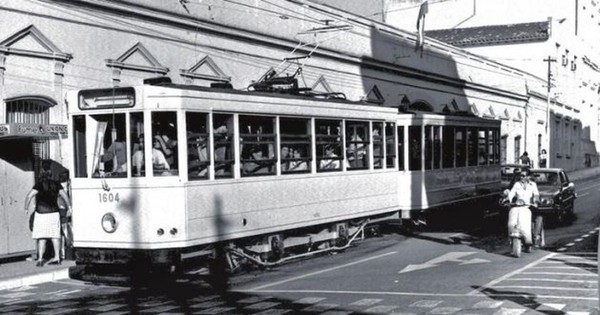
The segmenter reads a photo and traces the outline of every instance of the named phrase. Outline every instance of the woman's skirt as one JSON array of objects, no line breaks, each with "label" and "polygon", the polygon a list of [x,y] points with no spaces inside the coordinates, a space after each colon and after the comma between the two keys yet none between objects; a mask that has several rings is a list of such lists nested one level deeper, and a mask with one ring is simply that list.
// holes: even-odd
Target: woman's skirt
[{"label": "woman's skirt", "polygon": [[60,216],[58,212],[53,213],[41,214],[36,212],[35,215],[32,234],[32,239],[51,238],[61,238],[60,229],[61,229]]}]

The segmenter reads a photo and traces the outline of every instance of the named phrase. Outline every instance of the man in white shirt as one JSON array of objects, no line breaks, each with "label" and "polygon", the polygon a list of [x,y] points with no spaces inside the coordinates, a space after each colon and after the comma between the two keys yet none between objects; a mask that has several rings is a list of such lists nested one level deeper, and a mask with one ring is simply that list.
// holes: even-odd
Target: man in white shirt
[{"label": "man in white shirt", "polygon": [[[523,235],[526,252],[529,252],[532,244],[531,225],[531,211],[528,206],[539,203],[539,192],[536,183],[529,179],[529,170],[525,169],[519,173],[519,180],[515,182],[508,194],[507,198],[509,202],[519,205],[520,204],[524,206],[513,206],[509,213],[508,224],[509,236],[517,232]],[[519,227],[518,231],[514,230]]]}]

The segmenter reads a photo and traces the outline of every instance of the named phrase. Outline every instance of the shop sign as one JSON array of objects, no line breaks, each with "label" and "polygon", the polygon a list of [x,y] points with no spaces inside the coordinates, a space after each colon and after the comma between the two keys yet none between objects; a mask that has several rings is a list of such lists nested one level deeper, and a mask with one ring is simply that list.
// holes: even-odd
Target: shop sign
[{"label": "shop sign", "polygon": [[17,136],[34,137],[54,137],[60,135],[67,135],[67,125],[55,124],[33,124],[17,123],[15,124],[0,124],[0,136]]}]

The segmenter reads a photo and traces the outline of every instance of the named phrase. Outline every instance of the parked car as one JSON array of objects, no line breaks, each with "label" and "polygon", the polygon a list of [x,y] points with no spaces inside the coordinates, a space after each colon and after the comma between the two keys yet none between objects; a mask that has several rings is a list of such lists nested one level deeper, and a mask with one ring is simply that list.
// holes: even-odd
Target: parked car
[{"label": "parked car", "polygon": [[574,207],[576,196],[574,183],[569,180],[565,170],[558,168],[542,168],[540,169],[531,169],[530,178],[536,182],[540,195],[540,204],[536,212],[546,217],[552,218],[559,224],[564,224],[566,221],[574,218]]},{"label": "parked car", "polygon": [[514,177],[515,173],[519,173],[522,169],[529,169],[529,166],[524,164],[504,164],[502,165],[501,166],[501,181],[503,189],[511,189],[513,184],[514,184],[515,179]]}]

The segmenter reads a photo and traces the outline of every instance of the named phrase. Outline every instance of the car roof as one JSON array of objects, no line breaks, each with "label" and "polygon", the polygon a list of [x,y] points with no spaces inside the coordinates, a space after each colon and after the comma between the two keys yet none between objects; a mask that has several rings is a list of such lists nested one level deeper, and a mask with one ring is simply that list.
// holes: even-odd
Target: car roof
[{"label": "car roof", "polygon": [[555,173],[563,171],[565,171],[561,168],[533,168],[535,169],[530,169],[530,172],[550,172]]}]

